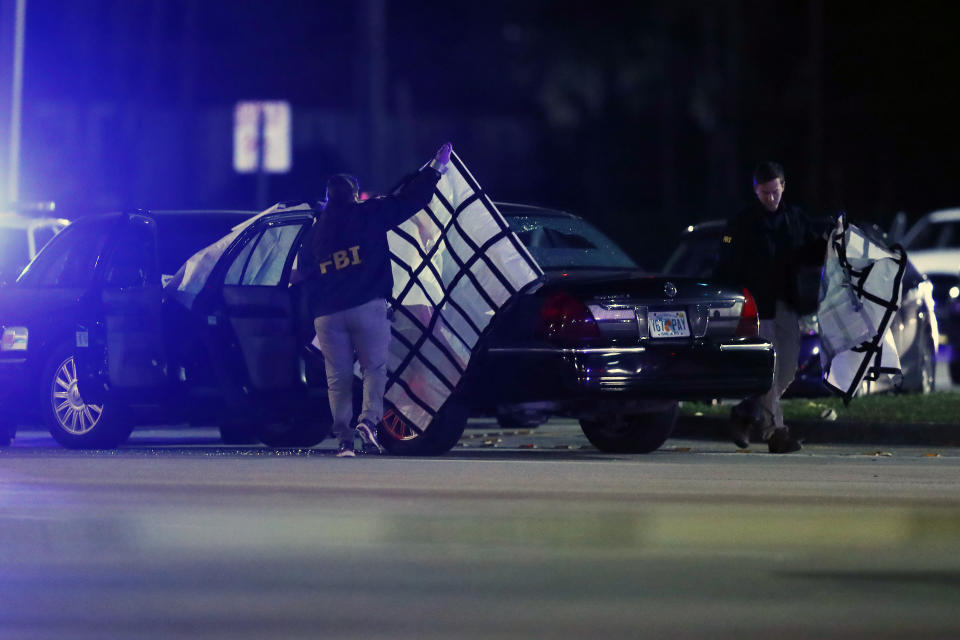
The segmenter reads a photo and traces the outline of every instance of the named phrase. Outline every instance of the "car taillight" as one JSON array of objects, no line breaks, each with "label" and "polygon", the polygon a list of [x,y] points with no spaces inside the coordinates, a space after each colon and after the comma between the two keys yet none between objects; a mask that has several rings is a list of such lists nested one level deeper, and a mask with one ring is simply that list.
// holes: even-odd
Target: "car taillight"
[{"label": "car taillight", "polygon": [[599,330],[595,319],[585,304],[570,294],[562,291],[553,294],[544,301],[540,311],[540,321],[539,326],[541,334],[550,339],[565,341],[576,341],[595,338],[599,338]]},{"label": "car taillight", "polygon": [[743,292],[745,299],[741,312],[739,321],[735,335],[746,337],[757,337],[759,334],[759,320],[757,307],[754,299],[751,293],[744,287]]}]

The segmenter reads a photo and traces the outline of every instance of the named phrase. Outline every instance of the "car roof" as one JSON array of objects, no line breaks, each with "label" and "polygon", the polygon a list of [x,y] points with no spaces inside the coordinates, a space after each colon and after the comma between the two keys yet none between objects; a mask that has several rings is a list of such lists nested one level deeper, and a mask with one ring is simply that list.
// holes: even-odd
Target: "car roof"
[{"label": "car roof", "polygon": [[556,217],[575,219],[580,219],[580,216],[565,211],[533,205],[508,202],[500,202],[498,201],[493,203],[501,213],[506,216],[533,215]]},{"label": "car roof", "polygon": [[937,223],[953,221],[960,221],[960,208],[950,208],[948,209],[944,209],[933,211],[925,216],[930,222]]}]

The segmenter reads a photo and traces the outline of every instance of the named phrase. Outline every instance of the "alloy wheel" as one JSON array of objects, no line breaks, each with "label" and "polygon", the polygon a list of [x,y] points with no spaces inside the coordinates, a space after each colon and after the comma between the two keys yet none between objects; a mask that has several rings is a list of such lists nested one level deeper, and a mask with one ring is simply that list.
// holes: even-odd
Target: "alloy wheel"
[{"label": "alloy wheel", "polygon": [[384,413],[380,427],[397,440],[402,441],[413,440],[423,435],[423,431],[406,419],[393,409],[391,408]]},{"label": "alloy wheel", "polygon": [[77,375],[74,360],[71,355],[63,361],[57,369],[52,382],[51,399],[54,415],[59,426],[65,431],[73,435],[82,435],[90,432],[100,421],[103,409],[101,405],[85,404],[77,388]]}]

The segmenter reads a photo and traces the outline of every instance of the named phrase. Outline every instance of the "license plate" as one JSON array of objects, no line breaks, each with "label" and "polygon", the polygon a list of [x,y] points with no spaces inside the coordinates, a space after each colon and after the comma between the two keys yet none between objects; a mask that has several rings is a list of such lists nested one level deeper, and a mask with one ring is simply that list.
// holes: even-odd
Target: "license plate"
[{"label": "license plate", "polygon": [[651,338],[666,338],[689,337],[690,333],[685,311],[652,311],[648,313],[648,326]]}]

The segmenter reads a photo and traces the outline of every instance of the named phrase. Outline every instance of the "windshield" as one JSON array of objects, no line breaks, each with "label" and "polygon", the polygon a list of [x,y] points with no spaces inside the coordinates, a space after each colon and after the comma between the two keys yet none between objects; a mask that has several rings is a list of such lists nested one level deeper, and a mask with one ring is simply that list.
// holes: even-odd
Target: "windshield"
[{"label": "windshield", "polygon": [[907,250],[926,250],[960,248],[960,221],[945,221],[943,222],[932,222],[921,228],[915,236],[907,240]]},{"label": "windshield", "polygon": [[92,280],[101,252],[103,244],[110,231],[117,223],[117,217],[111,217],[91,220],[81,220],[68,226],[49,241],[18,279],[18,284],[22,286],[44,288],[82,288],[88,286]]},{"label": "windshield", "polygon": [[12,281],[23,267],[29,262],[29,255],[27,238],[25,229],[5,228],[0,228],[0,281]]},{"label": "windshield", "polygon": [[628,255],[601,232],[582,219],[563,216],[537,215],[508,215],[505,219],[542,269],[592,269],[637,270],[638,266]]}]

